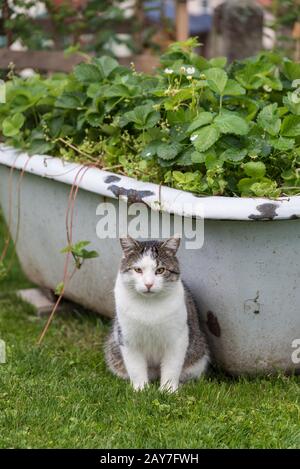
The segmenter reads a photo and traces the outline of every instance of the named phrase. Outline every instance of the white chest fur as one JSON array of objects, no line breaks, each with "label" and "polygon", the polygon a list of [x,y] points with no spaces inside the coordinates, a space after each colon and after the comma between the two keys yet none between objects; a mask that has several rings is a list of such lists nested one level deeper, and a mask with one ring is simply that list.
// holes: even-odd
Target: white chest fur
[{"label": "white chest fur", "polygon": [[165,352],[174,346],[180,338],[183,343],[186,348],[188,346],[188,339],[187,314],[184,297],[184,290],[181,281],[176,282],[172,288],[167,292],[147,297],[141,295],[136,292],[123,283],[121,276],[119,275],[116,282],[115,290],[116,310],[119,322],[121,327],[124,344],[137,351],[141,352],[146,358],[149,364],[159,365]]}]

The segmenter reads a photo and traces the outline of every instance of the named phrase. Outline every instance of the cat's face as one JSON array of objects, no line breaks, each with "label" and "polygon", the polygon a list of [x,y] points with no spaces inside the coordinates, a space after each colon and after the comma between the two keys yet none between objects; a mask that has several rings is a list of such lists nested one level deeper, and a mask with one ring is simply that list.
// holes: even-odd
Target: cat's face
[{"label": "cat's face", "polygon": [[157,241],[150,241],[140,242],[129,237],[120,240],[123,251],[123,257],[121,263],[120,271],[124,282],[138,293],[146,297],[150,297],[169,290],[173,287],[175,282],[179,279],[180,274],[179,265],[176,253],[180,243],[180,239],[175,236],[163,242]]}]

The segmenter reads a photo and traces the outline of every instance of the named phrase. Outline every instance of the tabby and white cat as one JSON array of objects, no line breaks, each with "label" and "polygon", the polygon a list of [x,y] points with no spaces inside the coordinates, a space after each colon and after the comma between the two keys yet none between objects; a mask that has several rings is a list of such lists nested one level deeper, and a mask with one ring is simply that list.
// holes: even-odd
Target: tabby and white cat
[{"label": "tabby and white cat", "polygon": [[206,370],[209,362],[209,353],[206,339],[199,326],[198,313],[191,294],[180,279],[179,263],[176,254],[181,240],[175,236],[163,242],[157,241],[140,242],[129,237],[120,239],[123,251],[123,255],[115,286],[116,314],[112,330],[106,343],[105,352],[107,364],[113,373],[122,378],[130,380],[135,390],[141,390],[153,379],[160,378],[160,389],[175,392],[180,382],[200,377]]}]

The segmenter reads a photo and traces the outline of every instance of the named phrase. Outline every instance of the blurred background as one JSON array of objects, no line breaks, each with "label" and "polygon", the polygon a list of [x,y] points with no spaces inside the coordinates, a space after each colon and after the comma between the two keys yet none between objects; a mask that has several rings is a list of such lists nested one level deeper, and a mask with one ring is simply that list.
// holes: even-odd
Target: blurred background
[{"label": "blurred background", "polygon": [[300,0],[155,0],[151,1],[123,0],[48,0],[42,1],[20,0],[0,0],[0,66],[2,78],[11,67],[27,77],[35,70],[45,73],[56,71],[68,72],[76,64],[92,55],[112,55],[119,58],[124,65],[134,62],[137,70],[151,72],[157,63],[159,55],[174,41],[183,41],[192,36],[198,37],[200,44],[198,52],[208,58],[215,56],[225,56],[231,61],[252,55],[263,49],[280,51],[295,60],[300,62]]}]

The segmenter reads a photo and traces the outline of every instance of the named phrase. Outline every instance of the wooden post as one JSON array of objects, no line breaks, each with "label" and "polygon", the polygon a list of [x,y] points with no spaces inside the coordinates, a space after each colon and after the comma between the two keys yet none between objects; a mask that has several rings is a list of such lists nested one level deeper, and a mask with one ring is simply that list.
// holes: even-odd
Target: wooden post
[{"label": "wooden post", "polygon": [[[7,0],[5,0],[3,1],[2,12],[2,17],[4,21],[10,19],[10,10],[9,5]],[[11,45],[13,41],[13,35],[12,30],[8,29],[6,29],[5,33],[7,41],[7,47]]]},{"label": "wooden post", "polygon": [[179,41],[185,41],[188,39],[189,35],[189,19],[187,7],[187,1],[185,0],[176,0],[176,40]]},{"label": "wooden post", "polygon": [[136,0],[135,2],[134,9],[134,13],[137,23],[138,26],[136,30],[133,34],[133,37],[138,53],[141,53],[143,46],[143,26],[141,25],[145,25],[145,17],[144,13],[143,2],[140,0]]},{"label": "wooden post", "polygon": [[226,0],[220,5],[221,11],[220,31],[222,39],[223,52],[228,58],[229,62],[251,56],[259,52],[262,48],[263,26],[263,11],[259,5],[253,0]]},{"label": "wooden post", "polygon": [[295,22],[292,35],[294,40],[295,40],[295,61],[299,62],[300,60],[300,22]]}]

